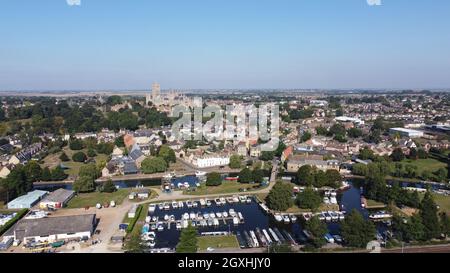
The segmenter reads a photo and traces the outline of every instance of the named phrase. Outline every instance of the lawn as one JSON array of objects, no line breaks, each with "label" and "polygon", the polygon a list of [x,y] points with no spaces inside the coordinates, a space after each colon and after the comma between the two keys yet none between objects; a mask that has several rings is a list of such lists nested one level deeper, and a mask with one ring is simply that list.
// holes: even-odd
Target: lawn
[{"label": "lawn", "polygon": [[444,212],[448,214],[450,214],[450,196],[446,196],[441,194],[433,194],[434,199],[436,203],[440,208],[440,212]]},{"label": "lawn", "polygon": [[[48,155],[44,160],[44,162],[41,167],[45,167],[54,168],[60,164],[62,163],[65,166],[69,168],[70,169],[65,170],[65,173],[69,175],[71,177],[77,176],[79,172],[80,167],[84,165],[84,163],[76,162],[73,161],[63,162],[59,159],[61,152],[60,153],[52,154]],[[103,154],[98,154],[94,158],[96,162],[106,161],[108,158],[108,156]],[[79,151],[74,151],[67,147],[64,147],[63,150],[70,159],[71,159],[74,153],[78,152]],[[82,152],[87,153],[87,149],[83,149]]]},{"label": "lawn", "polygon": [[83,208],[88,206],[91,207],[95,207],[97,203],[103,204],[108,203],[113,200],[117,205],[121,204],[128,195],[130,193],[130,189],[120,189],[113,193],[104,193],[100,192],[84,193],[79,194],[69,201],[67,208]]},{"label": "lawn", "polygon": [[367,209],[384,208],[387,206],[384,203],[375,201],[370,199],[366,199],[367,201]]},{"label": "lawn", "polygon": [[220,194],[223,194],[236,193],[240,191],[240,189],[247,189],[247,191],[257,190],[252,187],[259,185],[257,184],[244,184],[234,181],[223,181],[223,183],[219,186],[207,186],[203,184],[194,191],[190,192],[186,191],[184,192],[185,194],[194,195]]},{"label": "lawn", "polygon": [[201,251],[205,251],[210,247],[215,249],[228,248],[239,248],[239,244],[237,240],[236,236],[232,235],[230,236],[202,236],[198,237],[198,250]]},{"label": "lawn", "polygon": [[418,173],[421,174],[424,170],[428,170],[429,171],[434,172],[441,168],[447,168],[447,164],[432,158],[427,158],[429,159],[422,159],[414,160],[406,159],[401,162],[405,164],[410,164],[418,167]]},{"label": "lawn", "polygon": [[[317,211],[339,211],[339,205],[335,204],[334,205],[332,204],[326,205],[328,204],[322,204],[318,209]],[[311,210],[309,209],[303,209],[298,207],[298,206],[295,205],[284,212],[289,213],[302,213],[311,212]]]}]

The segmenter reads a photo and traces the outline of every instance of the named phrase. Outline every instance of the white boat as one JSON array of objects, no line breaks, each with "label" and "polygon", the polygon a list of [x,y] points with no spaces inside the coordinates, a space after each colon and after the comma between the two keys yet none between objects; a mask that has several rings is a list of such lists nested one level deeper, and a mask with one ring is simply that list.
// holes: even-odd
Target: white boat
[{"label": "white boat", "polygon": [[189,214],[188,213],[184,213],[183,215],[183,219],[186,220],[190,219],[189,218]]},{"label": "white boat", "polygon": [[176,221],[175,220],[175,216],[174,215],[170,215],[169,220],[172,222]]},{"label": "white boat", "polygon": [[293,214],[290,214],[289,216],[292,222],[295,223],[297,221],[297,217]]},{"label": "white boat", "polygon": [[274,231],[270,228],[269,229],[270,235],[272,236],[275,242],[280,243],[280,240]]},{"label": "white boat", "polygon": [[159,209],[162,210],[164,209],[164,204],[163,203],[159,203],[158,206]]},{"label": "white boat", "polygon": [[379,220],[391,218],[393,217],[392,214],[390,214],[384,211],[379,211],[379,212],[372,214],[369,215],[369,218],[372,220]]},{"label": "white boat", "polygon": [[234,201],[233,197],[228,197],[227,196],[226,201],[230,204],[234,203]]},{"label": "white boat", "polygon": [[156,205],[154,204],[150,204],[148,208],[149,213],[154,213],[156,209]]},{"label": "white boat", "polygon": [[323,200],[324,203],[326,204],[330,204],[330,201],[328,197],[324,197]]},{"label": "white boat", "polygon": [[197,218],[198,220],[202,220],[203,219],[203,215],[199,212],[197,214]]},{"label": "white boat", "polygon": [[[303,213],[303,219],[304,217],[305,221],[309,221],[311,219],[312,215],[312,213]],[[318,216],[320,221],[326,220],[324,219],[325,218],[321,219],[322,215],[320,213]]]},{"label": "white boat", "polygon": [[246,201],[247,204],[250,204],[252,202],[252,198],[249,196],[247,196]]},{"label": "white boat", "polygon": [[212,204],[211,201],[207,199],[206,200],[206,204],[209,208]]},{"label": "white boat", "polygon": [[170,204],[168,203],[164,203],[164,210],[170,210]]},{"label": "white boat", "polygon": [[324,212],[325,220],[328,221],[328,222],[332,220],[331,215],[330,215],[326,212]]},{"label": "white boat", "polygon": [[234,194],[233,199],[234,203],[238,203],[239,201],[239,196],[235,195]]},{"label": "white boat", "polygon": [[330,211],[328,211],[328,213],[331,217],[333,222],[334,221],[338,221],[339,220],[339,216],[336,212]]},{"label": "white boat", "polygon": [[206,201],[204,199],[200,199],[200,201],[199,201],[201,206],[205,206],[206,205]]},{"label": "white boat", "polygon": [[233,223],[234,225],[238,225],[239,223],[239,219],[237,217],[233,217]]},{"label": "white boat", "polygon": [[239,200],[241,203],[245,203],[247,198],[245,197],[247,196],[239,196]]},{"label": "white boat", "polygon": [[275,220],[278,222],[284,221],[283,220],[283,216],[282,218],[281,214],[277,213],[274,215]]},{"label": "white boat", "polygon": [[238,217],[241,222],[245,219],[244,218],[241,212],[238,212]]},{"label": "white boat", "polygon": [[184,203],[181,201],[178,202],[178,207],[181,208],[185,207],[184,206]]},{"label": "white boat", "polygon": [[263,229],[262,232],[266,239],[269,245],[272,244],[272,239],[271,239],[269,234],[268,233],[266,229]]},{"label": "white boat", "polygon": [[177,230],[181,229],[182,226],[180,221],[177,221],[176,224],[176,229],[179,229]]},{"label": "white boat", "polygon": [[192,205],[194,208],[198,207],[198,204],[195,200],[194,202],[193,200]]},{"label": "white boat", "polygon": [[151,217],[150,216],[146,216],[145,221],[146,223],[150,223],[151,221]]},{"label": "white boat", "polygon": [[225,205],[226,203],[226,199],[222,197],[219,199],[222,205]]},{"label": "white boat", "polygon": [[164,215],[164,220],[167,221],[169,220],[169,215],[165,214],[167,215]]},{"label": "white boat", "polygon": [[150,224],[150,230],[156,230],[157,227],[156,224],[152,224],[151,226]]},{"label": "white boat", "polygon": [[231,217],[235,217],[237,215],[235,211],[233,210],[235,209],[229,209],[229,214]]},{"label": "white boat", "polygon": [[187,228],[189,224],[188,220],[183,220],[182,223],[182,228]]},{"label": "white boat", "polygon": [[172,205],[173,209],[177,209],[178,207],[178,202],[174,201],[173,200]]},{"label": "white boat", "polygon": [[208,213],[204,213],[203,215],[204,219],[209,219],[209,214]]},{"label": "white boat", "polygon": [[219,218],[222,218],[222,213],[220,212],[216,212],[216,216]]},{"label": "white boat", "polygon": [[252,230],[250,230],[250,234],[253,241],[254,248],[255,246],[256,248],[259,247],[259,242],[254,231]]},{"label": "white boat", "polygon": [[158,223],[157,226],[157,230],[159,231],[163,231],[164,229],[163,223]]},{"label": "white boat", "polygon": [[285,224],[289,224],[290,223],[290,219],[288,215],[284,215],[283,218],[283,220]]},{"label": "white boat", "polygon": [[196,214],[193,212],[192,211],[189,215],[189,218],[192,220],[196,219]]},{"label": "white boat", "polygon": [[213,220],[212,219],[208,219],[207,222],[208,226],[212,226],[213,224]]},{"label": "white boat", "polygon": [[212,212],[209,214],[210,218],[214,219],[216,216],[214,215],[216,214]]},{"label": "white boat", "polygon": [[336,197],[330,197],[330,203],[333,204],[338,204],[337,199]]},{"label": "white boat", "polygon": [[201,226],[204,227],[208,226],[207,225],[207,221],[206,220],[202,220],[201,222]]},{"label": "white boat", "polygon": [[216,219],[213,219],[213,222],[214,226],[219,226],[219,222],[218,219],[214,218]]},{"label": "white boat", "polygon": [[186,204],[188,208],[192,208],[192,202],[190,201],[186,201]]},{"label": "white boat", "polygon": [[339,212],[339,220],[342,221],[345,219],[345,213],[343,212]]},{"label": "white boat", "polygon": [[225,210],[223,213],[222,211],[222,216],[225,218],[229,217],[228,216],[228,214]]},{"label": "white boat", "polygon": [[158,216],[153,216],[152,219],[153,222],[156,222],[158,220]]},{"label": "white boat", "polygon": [[207,173],[203,171],[196,171],[195,174],[197,177],[202,177],[206,175]]},{"label": "white boat", "polygon": [[324,237],[327,241],[328,243],[333,244],[335,243],[334,237],[330,234],[326,234]]},{"label": "white boat", "polygon": [[222,204],[221,200],[219,199],[221,198],[217,198],[214,200],[216,204],[216,206],[221,206]]}]

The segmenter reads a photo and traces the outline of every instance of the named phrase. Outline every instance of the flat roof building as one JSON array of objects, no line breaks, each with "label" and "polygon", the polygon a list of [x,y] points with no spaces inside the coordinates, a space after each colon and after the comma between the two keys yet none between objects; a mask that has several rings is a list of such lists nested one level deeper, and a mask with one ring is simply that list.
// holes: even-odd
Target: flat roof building
[{"label": "flat roof building", "polygon": [[54,242],[64,240],[90,239],[95,229],[96,223],[96,214],[88,214],[86,215],[80,215],[55,217],[36,219],[23,219],[19,221],[4,234],[4,237],[12,238],[23,241],[25,245],[29,242]]},{"label": "flat roof building", "polygon": [[48,191],[36,190],[35,191],[29,192],[25,195],[19,197],[11,201],[7,204],[8,209],[19,209],[30,208],[32,207],[39,202],[42,198],[48,194]]},{"label": "flat roof building", "polygon": [[398,134],[402,137],[417,138],[423,137],[424,136],[424,132],[416,130],[403,128],[392,128],[391,127],[390,132],[391,135]]},{"label": "flat roof building", "polygon": [[44,198],[39,204],[39,205],[41,209],[52,208],[61,208],[65,206],[73,197],[75,195],[75,191],[63,189],[57,189],[57,190],[51,193]]}]

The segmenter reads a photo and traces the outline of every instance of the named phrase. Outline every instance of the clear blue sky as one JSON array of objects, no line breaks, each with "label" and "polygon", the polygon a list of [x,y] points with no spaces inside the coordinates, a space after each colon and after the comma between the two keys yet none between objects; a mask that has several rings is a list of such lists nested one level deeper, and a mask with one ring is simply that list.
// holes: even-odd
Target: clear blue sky
[{"label": "clear blue sky", "polygon": [[0,90],[117,89],[149,89],[153,81],[161,82],[162,88],[412,88],[450,88],[450,0],[382,0],[382,6],[369,6],[365,0],[134,0],[81,0],[81,6],[69,6],[65,0],[0,0]]}]

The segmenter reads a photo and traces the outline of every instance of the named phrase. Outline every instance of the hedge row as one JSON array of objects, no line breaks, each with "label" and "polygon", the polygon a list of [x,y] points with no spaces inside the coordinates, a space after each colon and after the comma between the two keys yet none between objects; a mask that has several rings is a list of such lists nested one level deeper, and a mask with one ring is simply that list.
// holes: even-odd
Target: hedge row
[{"label": "hedge row", "polygon": [[29,209],[23,209],[18,212],[17,213],[15,217],[14,217],[4,225],[1,227],[0,228],[0,236],[2,235],[9,229],[19,220],[27,214],[28,210]]},{"label": "hedge row", "polygon": [[131,221],[128,226],[126,230],[127,233],[129,233],[133,231],[134,227],[140,216],[140,214],[142,210],[142,205],[139,205],[137,208],[135,215],[135,216]]}]

